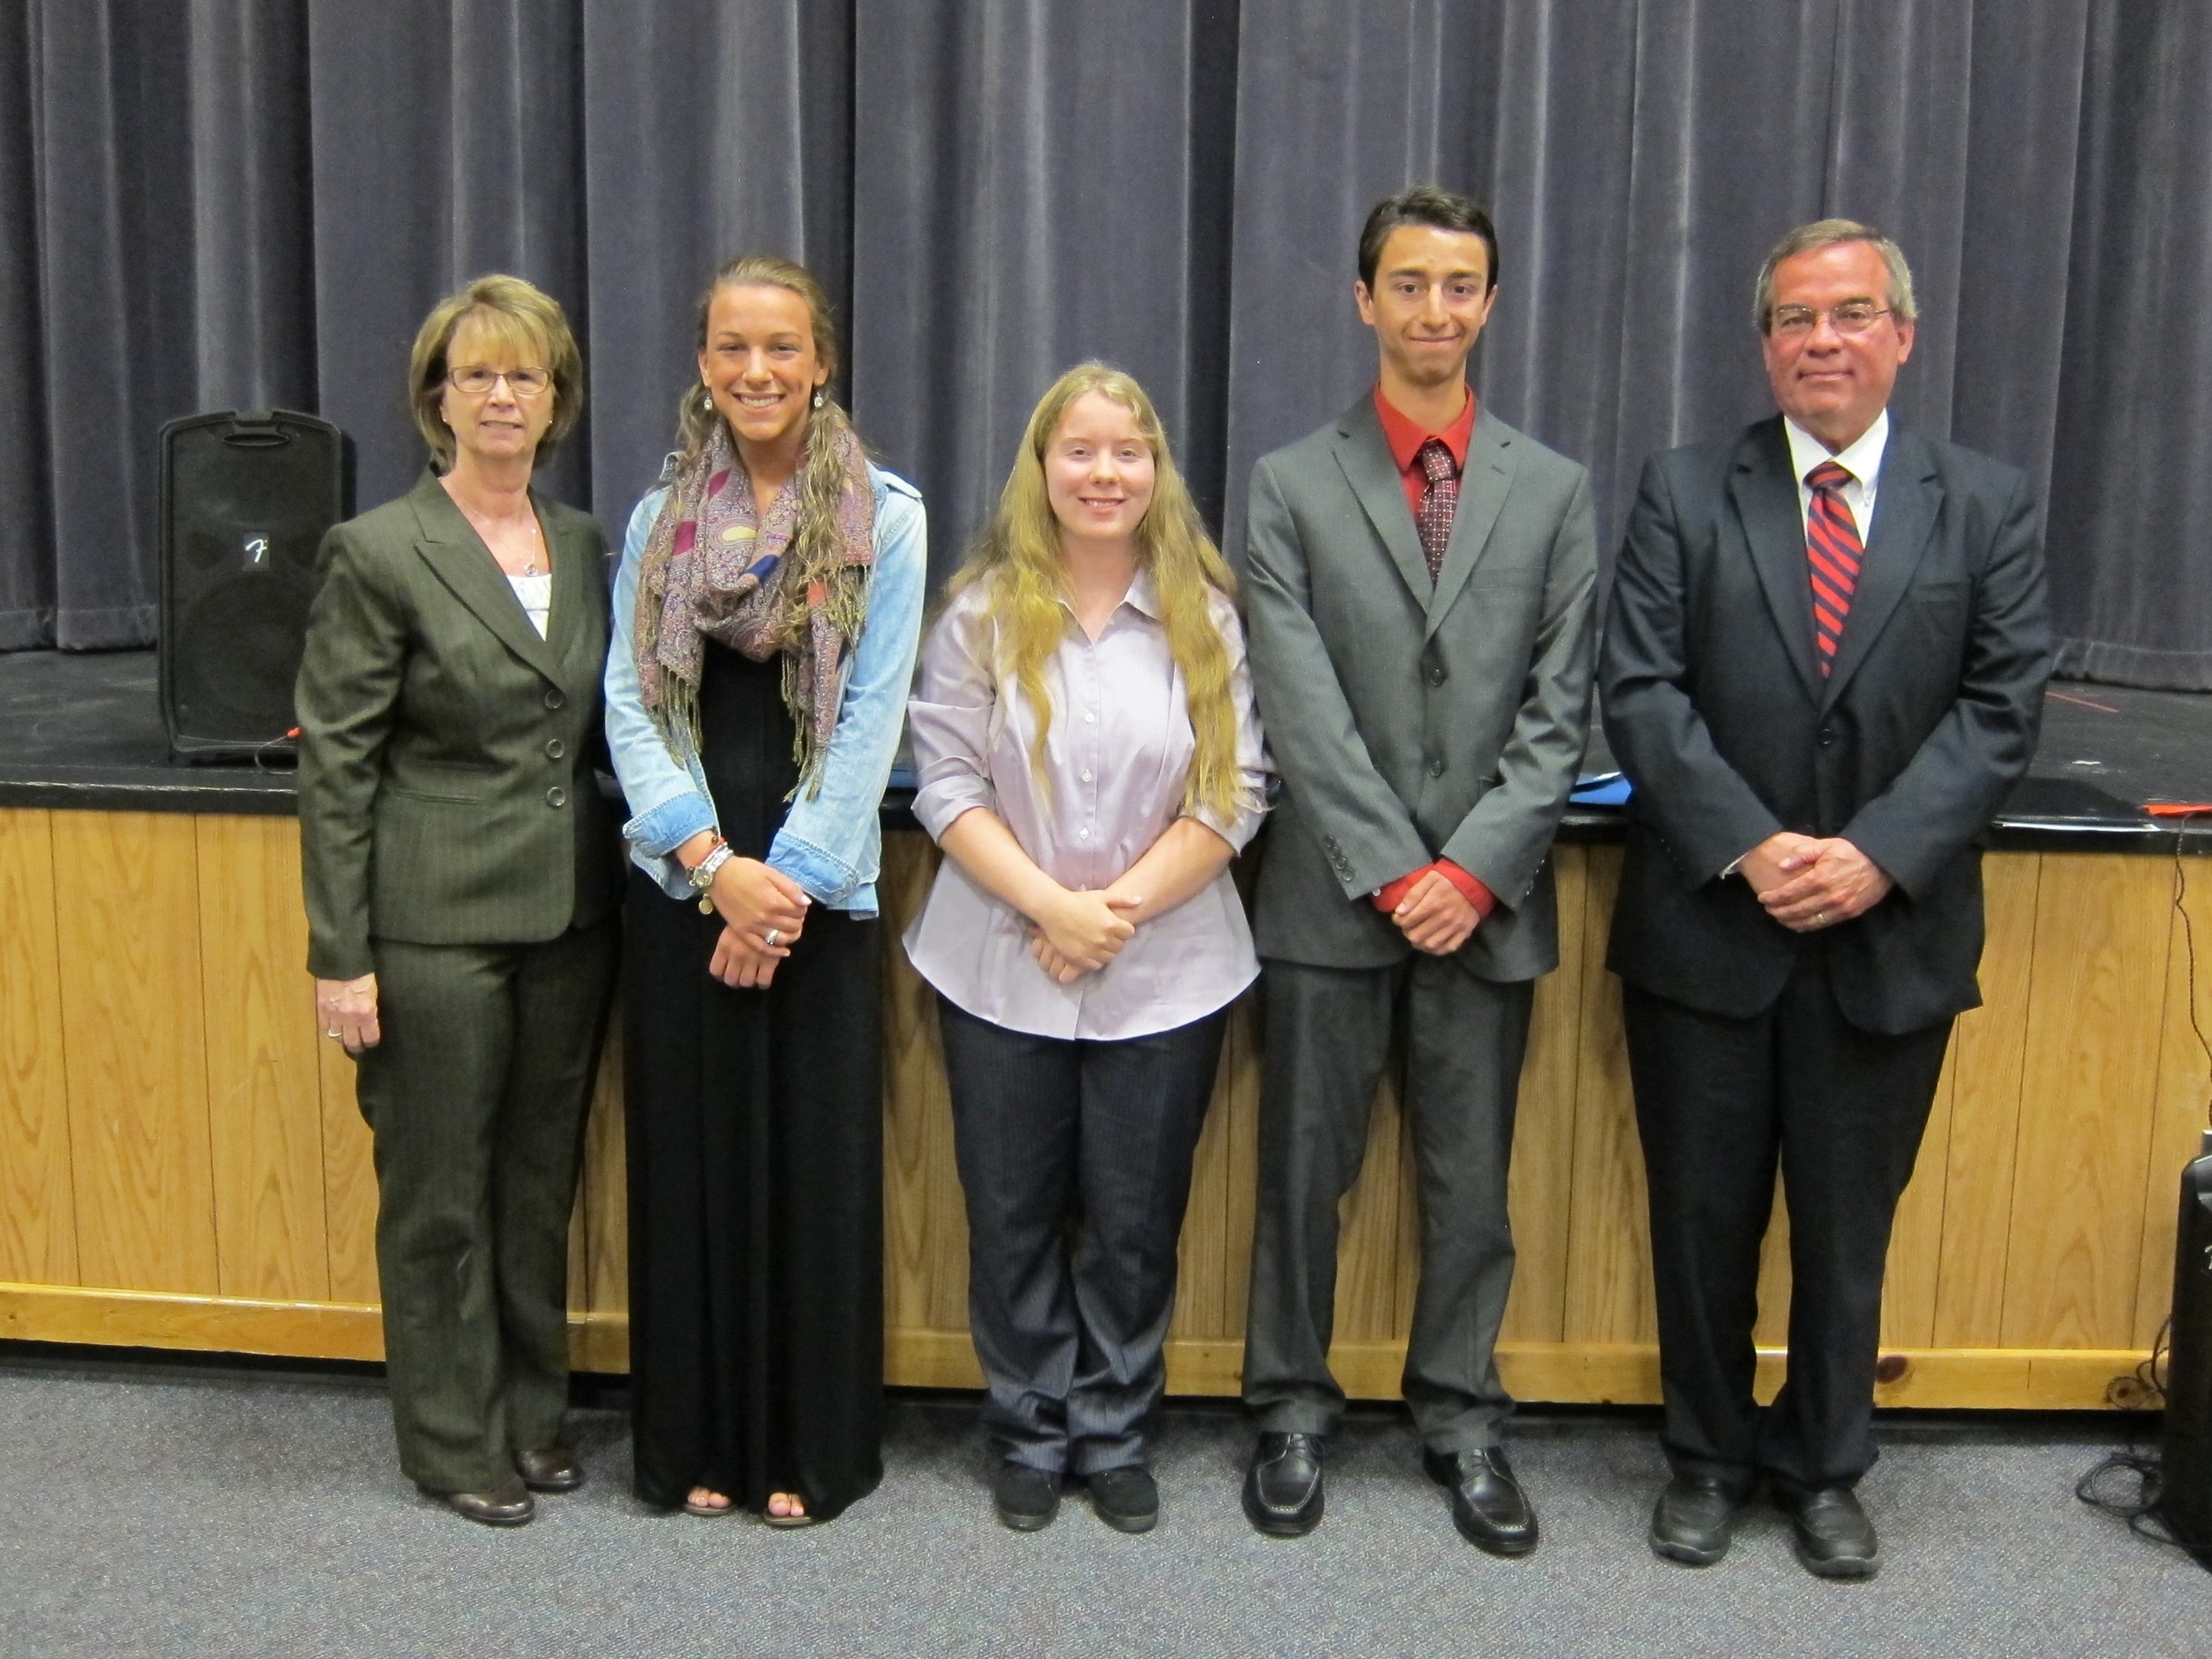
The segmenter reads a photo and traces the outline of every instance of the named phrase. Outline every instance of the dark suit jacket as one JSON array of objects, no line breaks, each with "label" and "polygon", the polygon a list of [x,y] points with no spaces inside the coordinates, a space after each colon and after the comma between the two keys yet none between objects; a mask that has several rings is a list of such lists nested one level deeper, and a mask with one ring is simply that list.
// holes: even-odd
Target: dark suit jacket
[{"label": "dark suit jacket", "polygon": [[1439,578],[1432,585],[1394,463],[1369,395],[1335,422],[1258,462],[1251,481],[1246,573],[1249,659],[1263,722],[1283,781],[1257,881],[1256,941],[1262,956],[1331,967],[1386,967],[1410,953],[1400,931],[1368,901],[1373,891],[1441,855],[1482,879],[1500,902],[1456,957],[1471,973],[1500,982],[1533,979],[1557,964],[1555,904],[1547,856],[1586,742],[1594,626],[1595,525],[1586,471],[1483,411],[1470,442],[1454,524]]},{"label": "dark suit jacket", "polygon": [[541,639],[489,552],[431,473],[405,496],[330,530],[318,556],[320,579],[296,695],[301,728],[298,792],[311,973],[320,978],[353,978],[372,972],[371,937],[430,944],[537,942],[611,913],[620,895],[616,816],[601,796],[593,768],[608,631],[607,562],[603,541],[592,517],[533,495],[555,561],[549,639]]},{"label": "dark suit jacket", "polygon": [[[1831,678],[1816,669],[1804,530],[1786,441],[1778,415],[1726,442],[1663,452],[1647,463],[1616,577],[1600,673],[1608,740],[1635,788],[1608,964],[1627,982],[1704,1011],[1747,1018],[1775,1000],[1801,949],[1826,949],[1837,1002],[1852,1024],[1879,1033],[1918,1030],[1976,1005],[1983,924],[1978,842],[1993,814],[2031,762],[2053,648],[2032,492],[2016,469],[1893,423],[1878,488],[1871,534]],[[1895,881],[1895,890],[1862,918],[1813,934],[1794,934],[1767,917],[1745,881],[1720,873],[1747,850],[1780,829],[1848,839]]]}]

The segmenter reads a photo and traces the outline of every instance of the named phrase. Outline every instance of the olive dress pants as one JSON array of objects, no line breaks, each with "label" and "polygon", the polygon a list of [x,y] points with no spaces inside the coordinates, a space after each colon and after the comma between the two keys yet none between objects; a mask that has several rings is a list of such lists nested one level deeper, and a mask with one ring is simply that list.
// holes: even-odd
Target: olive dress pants
[{"label": "olive dress pants", "polygon": [[360,1057],[357,1096],[373,1133],[379,1192],[377,1244],[390,1396],[403,1471],[433,1492],[483,1491],[514,1474],[513,1454],[557,1445],[567,1394],[566,1283],[569,1230],[588,1109],[618,959],[619,927],[614,917],[537,944],[430,946],[374,940],[381,1041]]}]

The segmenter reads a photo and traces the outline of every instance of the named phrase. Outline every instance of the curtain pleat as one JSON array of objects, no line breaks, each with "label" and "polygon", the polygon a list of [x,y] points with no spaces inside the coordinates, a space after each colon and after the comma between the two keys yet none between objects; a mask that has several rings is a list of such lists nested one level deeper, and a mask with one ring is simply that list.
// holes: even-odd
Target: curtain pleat
[{"label": "curtain pleat", "polygon": [[1373,344],[1351,306],[1356,231],[1375,198],[1418,179],[1469,191],[1492,205],[1502,237],[1501,297],[1476,368],[1488,405],[1592,468],[1609,545],[1651,450],[1723,433],[1770,409],[1747,309],[1757,260],[1782,229],[1826,213],[1873,220],[1912,257],[1923,319],[1895,403],[1900,418],[2021,465],[2043,498],[2066,669],[2132,684],[2212,688],[2212,568],[2193,531],[2212,495],[2212,46],[2193,0],[1137,0],[1110,9],[997,0],[19,0],[0,13],[0,649],[142,645],[154,634],[157,434],[164,420],[207,409],[290,406],[324,413],[352,435],[363,507],[403,491],[422,463],[403,385],[411,334],[431,302],[468,276],[504,269],[540,283],[565,304],[586,347],[591,411],[545,478],[617,534],[670,446],[675,398],[694,376],[694,303],[717,263],[745,250],[789,254],[823,278],[848,346],[841,383],[868,442],[929,497],[935,574],[956,566],[995,500],[1035,398],[1072,361],[1104,357],[1150,388],[1204,511],[1239,556],[1246,476],[1257,456],[1329,419],[1372,380]]}]

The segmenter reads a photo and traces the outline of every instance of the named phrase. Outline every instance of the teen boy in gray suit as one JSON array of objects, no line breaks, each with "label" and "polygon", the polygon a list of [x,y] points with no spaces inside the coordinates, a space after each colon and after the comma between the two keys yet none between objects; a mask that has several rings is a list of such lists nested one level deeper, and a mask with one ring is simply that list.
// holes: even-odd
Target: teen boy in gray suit
[{"label": "teen boy in gray suit", "polygon": [[1323,1513],[1323,1453],[1345,1398],[1328,1369],[1340,1199],[1358,1176],[1369,1113],[1395,1024],[1406,1033],[1408,1110],[1421,1171],[1422,1267],[1403,1383],[1432,1477],[1449,1488],[1462,1533],[1491,1553],[1520,1555],[1535,1548],[1538,1525],[1498,1442],[1509,1405],[1492,1356],[1514,1269],[1506,1181],[1533,980],[1557,964],[1555,906],[1546,856],[1585,749],[1592,668],[1594,524],[1587,472],[1479,408],[1464,368],[1496,297],[1497,238],[1487,215],[1466,198],[1418,186],[1379,203],[1363,230],[1354,298],[1379,349],[1379,380],[1335,421],[1258,464],[1251,481],[1247,573],[1250,666],[1284,788],[1258,880],[1256,942],[1263,962],[1267,1045],[1244,1393],[1261,1428],[1243,1493],[1247,1517],[1264,1534],[1302,1535]]}]

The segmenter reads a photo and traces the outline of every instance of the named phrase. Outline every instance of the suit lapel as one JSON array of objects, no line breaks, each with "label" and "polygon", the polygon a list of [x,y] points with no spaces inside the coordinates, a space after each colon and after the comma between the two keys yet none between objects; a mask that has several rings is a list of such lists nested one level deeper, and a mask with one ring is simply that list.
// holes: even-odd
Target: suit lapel
[{"label": "suit lapel", "polygon": [[557,525],[548,534],[553,544],[553,598],[549,623],[550,655],[565,664],[589,635],[589,611],[600,602],[600,575],[582,521],[565,514],[552,515],[533,493],[541,525]]},{"label": "suit lapel", "polygon": [[1803,517],[1779,416],[1755,427],[1737,450],[1729,490],[1748,546],[1751,559],[1786,650],[1809,695],[1819,701],[1823,687],[1816,662]]},{"label": "suit lapel", "polygon": [[1907,591],[1927,546],[1944,496],[1931,453],[1917,435],[1893,422],[1882,464],[1872,526],[1864,550],[1861,570],[1823,701],[1823,709],[1832,706],[1869,654]]},{"label": "suit lapel", "polygon": [[1444,558],[1428,604],[1426,635],[1432,636],[1482,554],[1509,490],[1514,469],[1509,429],[1486,411],[1480,413],[1470,444]]},{"label": "suit lapel", "polygon": [[[549,641],[540,637],[491,554],[435,479],[427,474],[408,498],[416,511],[422,534],[416,549],[455,597],[519,658],[549,680],[559,680],[558,665]],[[556,588],[561,588],[560,565],[572,561],[556,558]],[[561,608],[557,598],[554,609],[557,619]]]},{"label": "suit lapel", "polygon": [[1370,397],[1363,397],[1340,420],[1334,454],[1348,482],[1379,538],[1417,603],[1426,611],[1437,585],[1432,581],[1395,465]]}]

